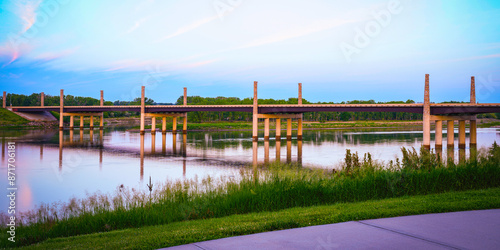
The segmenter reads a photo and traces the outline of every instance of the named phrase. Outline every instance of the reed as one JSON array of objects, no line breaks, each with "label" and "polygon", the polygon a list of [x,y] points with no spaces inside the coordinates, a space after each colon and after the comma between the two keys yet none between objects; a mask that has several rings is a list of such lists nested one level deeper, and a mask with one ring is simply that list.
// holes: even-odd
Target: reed
[{"label": "reed", "polygon": [[[352,202],[475,189],[481,189],[500,186],[500,147],[495,143],[491,148],[479,151],[477,158],[458,164],[444,164],[435,153],[422,150],[418,151],[403,148],[403,158],[384,164],[372,159],[369,153],[362,158],[348,150],[339,170],[331,171],[304,168],[297,165],[289,165],[276,163],[256,168],[242,168],[238,177],[207,178],[202,180],[167,181],[153,184],[151,192],[132,189],[120,185],[113,194],[94,193],[80,199],[74,198],[65,203],[48,205],[42,204],[35,210],[23,214],[16,232],[17,246],[32,244],[49,238],[62,237],[153,225],[159,225],[182,221],[222,217],[235,214],[244,214],[253,212],[276,211],[288,208],[333,204],[343,202]],[[2,241],[0,247],[9,247],[8,242]]]}]

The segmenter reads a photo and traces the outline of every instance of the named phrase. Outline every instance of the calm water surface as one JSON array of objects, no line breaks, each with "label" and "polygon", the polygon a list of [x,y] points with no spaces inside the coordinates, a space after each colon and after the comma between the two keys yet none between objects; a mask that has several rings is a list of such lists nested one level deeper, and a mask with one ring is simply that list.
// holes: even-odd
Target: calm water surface
[{"label": "calm water surface", "polygon": [[[113,193],[119,185],[145,190],[150,176],[154,182],[195,178],[201,179],[209,175],[213,177],[238,175],[239,169],[252,164],[256,156],[258,163],[272,162],[278,160],[282,162],[298,162],[307,167],[331,169],[338,167],[338,163],[343,159],[347,148],[362,155],[367,152],[372,153],[372,158],[387,162],[401,156],[400,147],[414,147],[418,149],[422,142],[422,131],[393,129],[339,130],[304,131],[303,141],[299,142],[294,138],[291,142],[286,140],[265,142],[261,140],[256,144],[252,142],[251,132],[190,132],[186,135],[168,133],[162,136],[161,131],[154,136],[147,132],[142,138],[138,132],[130,132],[123,129],[87,130],[81,131],[77,129],[73,131],[44,130],[0,131],[2,142],[2,177],[0,183],[3,188],[3,198],[7,193],[7,142],[16,141],[16,178],[18,190],[17,211],[26,211],[42,203],[65,202],[72,197],[83,198],[85,194],[99,191],[103,193]],[[490,147],[494,141],[500,142],[500,129],[478,129],[477,136],[478,147]],[[7,212],[7,199],[2,198],[0,202],[0,211]],[[461,153],[456,147],[452,152],[456,160]],[[447,152],[445,144],[442,152]],[[447,138],[445,130],[443,137]]]}]

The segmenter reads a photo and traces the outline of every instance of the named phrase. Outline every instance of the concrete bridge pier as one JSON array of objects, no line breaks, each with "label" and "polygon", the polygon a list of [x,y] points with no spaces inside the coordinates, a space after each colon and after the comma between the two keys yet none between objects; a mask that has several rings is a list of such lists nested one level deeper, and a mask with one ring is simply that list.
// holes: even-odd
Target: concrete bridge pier
[{"label": "concrete bridge pier", "polygon": [[145,95],[145,86],[142,86],[141,89],[141,106],[140,123],[140,134],[143,135],[144,135],[145,131],[144,129],[145,117],[145,99],[144,101]]},{"label": "concrete bridge pier", "polygon": [[252,138],[254,142],[258,141],[258,105],[257,86],[258,82],[256,81],[254,81],[254,89],[253,108],[253,116],[252,114],[253,120],[252,127],[253,131]]},{"label": "concrete bridge pier", "polygon": [[426,149],[430,149],[430,107],[429,86],[429,74],[425,74],[425,85],[424,96],[423,117],[423,145]]},{"label": "concrete bridge pier", "polygon": [[454,148],[454,121],[452,120],[448,120],[447,123],[447,148]]},{"label": "concrete bridge pier", "polygon": [[438,149],[442,149],[442,122],[441,120],[437,120],[436,122],[435,120],[435,142],[436,152]]},{"label": "concrete bridge pier", "polygon": [[154,117],[151,117],[152,121],[151,122],[151,134],[155,134],[156,132],[156,117],[152,116]]},{"label": "concrete bridge pier", "polygon": [[282,119],[278,118],[275,120],[276,126],[276,136],[275,134],[276,140],[277,142],[281,140],[281,120]]},{"label": "concrete bridge pier", "polygon": [[465,120],[459,120],[459,148],[465,148],[466,146],[466,141],[465,124]]},{"label": "concrete bridge pier", "polygon": [[64,117],[63,113],[64,99],[64,91],[62,88],[60,91],[60,119],[59,130],[63,130],[63,115]]},{"label": "concrete bridge pier", "polygon": [[90,115],[90,130],[93,130],[94,128],[94,124],[93,120],[94,116],[92,115]]},{"label": "concrete bridge pier", "polygon": [[73,130],[74,128],[74,117],[72,114],[70,117],[70,130]]},{"label": "concrete bridge pier", "polygon": [[292,119],[290,118],[288,119],[287,120],[287,140],[291,140],[292,136]]},{"label": "concrete bridge pier", "polygon": [[269,140],[270,130],[270,118],[265,118],[265,123],[264,121],[265,127],[265,129],[264,140],[267,141]]},{"label": "concrete bridge pier", "polygon": [[[185,112],[183,118],[183,134],[187,134],[187,112]],[[186,106],[187,106],[187,89],[188,88],[184,87],[183,100],[183,105]]]},{"label": "concrete bridge pier", "polygon": [[297,140],[301,141],[302,139],[302,120],[303,114],[300,114],[300,118],[298,118],[298,125],[297,136]]},{"label": "concrete bridge pier", "polygon": [[162,133],[163,135],[166,134],[166,117],[162,117]]},{"label": "concrete bridge pier", "polygon": [[177,133],[177,117],[173,117],[172,120],[173,124],[172,125],[172,133],[175,133],[173,134]]},{"label": "concrete bridge pier", "polygon": [[83,130],[84,128],[84,116],[80,116],[80,130]]},{"label": "concrete bridge pier", "polygon": [[[475,148],[477,144],[477,126],[476,119],[472,120],[470,120],[470,147],[474,147]],[[471,76],[471,82],[470,99],[470,103],[472,104],[476,104],[475,87],[475,77],[473,76]],[[478,116],[474,115],[474,119],[475,118]]]}]

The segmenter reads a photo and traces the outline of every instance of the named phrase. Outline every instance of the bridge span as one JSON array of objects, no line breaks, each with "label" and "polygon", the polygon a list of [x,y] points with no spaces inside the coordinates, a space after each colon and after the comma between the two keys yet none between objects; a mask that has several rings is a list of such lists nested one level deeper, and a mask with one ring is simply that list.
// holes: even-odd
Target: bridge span
[{"label": "bridge span", "polygon": [[[74,129],[74,117],[80,117],[80,130],[84,127],[83,116],[90,116],[90,128],[93,129],[93,117],[100,117],[100,128],[103,129],[103,112],[110,111],[122,111],[141,112],[140,134],[145,134],[144,121],[147,116],[152,119],[152,133],[156,133],[156,118],[163,118],[162,132],[166,134],[166,117],[173,117],[173,132],[177,132],[177,118],[183,118],[183,133],[187,133],[187,112],[202,111],[225,112],[253,112],[253,140],[258,141],[258,125],[259,119],[264,119],[265,124],[264,133],[264,139],[269,141],[270,119],[276,119],[276,139],[281,140],[281,119],[287,119],[287,127],[286,138],[291,141],[292,135],[292,119],[298,120],[297,139],[302,141],[302,125],[303,113],[308,112],[403,112],[423,114],[423,129],[424,135],[423,146],[430,148],[430,129],[431,121],[435,121],[436,147],[442,147],[442,122],[446,120],[448,129],[454,129],[454,121],[458,119],[459,129],[459,147],[465,147],[465,122],[469,120],[470,128],[470,146],[476,146],[476,115],[483,113],[493,113],[500,112],[500,103],[491,103],[477,104],[475,96],[475,78],[471,76],[471,84],[470,103],[436,104],[430,102],[429,93],[429,75],[425,74],[424,103],[402,104],[302,104],[302,84],[298,83],[298,104],[259,105],[257,95],[257,82],[254,82],[254,100],[253,105],[187,105],[187,89],[184,87],[183,105],[145,105],[145,86],[141,90],[141,105],[121,106],[104,106],[103,91],[101,90],[100,106],[64,106],[64,90],[60,90],[60,106],[44,106],[44,92],[41,93],[41,106],[16,106],[10,107],[12,111],[23,112],[55,111],[60,113],[60,129],[63,130],[63,116],[70,116],[70,129]],[[454,144],[454,133],[447,133],[447,142],[449,146]],[[6,92],[3,91],[3,107],[6,108]]]}]

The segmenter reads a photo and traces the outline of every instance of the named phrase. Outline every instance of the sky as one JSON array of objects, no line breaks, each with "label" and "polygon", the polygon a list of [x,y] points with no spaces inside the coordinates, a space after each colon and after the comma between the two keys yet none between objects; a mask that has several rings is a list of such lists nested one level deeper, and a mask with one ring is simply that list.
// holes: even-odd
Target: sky
[{"label": "sky", "polygon": [[59,95],[59,90],[64,88],[65,94],[98,98],[102,89],[106,101],[129,101],[140,96],[140,86],[146,86],[146,96],[160,103],[174,103],[183,93],[183,87],[187,87],[189,96],[215,97],[220,96],[245,98],[253,96],[253,81],[259,81],[259,98],[286,99],[297,96],[297,83],[303,83],[303,99],[314,102],[337,102],[355,100],[391,101],[412,99],[417,102],[423,102],[425,74],[430,74],[430,102],[455,101],[469,101],[470,77],[476,76],[476,94],[478,103],[500,103],[500,1],[446,0],[382,0],[306,0],[112,0],[108,1],[88,0],[0,0],[0,91],[19,94],[45,93],[51,95]]}]

